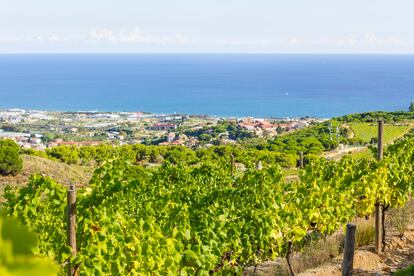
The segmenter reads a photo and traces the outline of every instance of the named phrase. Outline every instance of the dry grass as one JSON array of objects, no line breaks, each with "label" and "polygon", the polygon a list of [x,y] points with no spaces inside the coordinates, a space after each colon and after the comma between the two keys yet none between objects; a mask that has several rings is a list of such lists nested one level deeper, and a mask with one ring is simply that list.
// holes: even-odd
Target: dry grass
[{"label": "dry grass", "polygon": [[[379,264],[382,263],[383,268],[395,270],[401,267],[406,267],[413,263],[412,247],[414,246],[414,235],[413,231],[414,215],[414,200],[410,200],[404,208],[389,210],[386,214],[386,230],[387,246],[382,261],[373,251],[373,245],[375,238],[374,218],[372,216],[367,219],[363,218],[358,218],[351,222],[357,225],[356,236],[356,246],[358,249],[355,254],[354,266],[365,272],[355,273],[358,275],[373,275],[373,273],[364,273],[369,271],[380,271]],[[323,237],[315,237],[308,242],[301,252],[295,253],[292,257],[292,261],[293,267],[296,273],[306,272],[302,275],[340,275],[341,256],[343,252],[344,234],[344,229],[338,231],[331,236]],[[254,268],[250,268],[245,271],[244,275],[288,275],[286,261],[282,258],[276,259],[278,260],[266,262]],[[410,246],[408,249],[403,246],[404,243]],[[414,275],[414,274],[400,274],[403,275]],[[401,251],[396,253],[397,249]]]},{"label": "dry grass", "polygon": [[353,220],[357,227],[356,230],[356,234],[355,238],[356,246],[359,247],[371,244],[375,241],[375,228],[374,224],[375,224],[373,217],[368,218],[370,219],[360,218]]},{"label": "dry grass", "polygon": [[386,223],[389,227],[398,232],[398,235],[402,237],[404,236],[404,232],[407,230],[408,226],[413,224],[414,222],[414,200],[410,199],[407,203],[403,208],[393,209],[387,212],[386,217]]},{"label": "dry grass", "polygon": [[337,234],[320,239],[316,239],[309,242],[309,244],[304,247],[301,253],[296,254],[292,259],[292,265],[296,273],[302,272],[308,269],[316,267],[331,259],[335,257],[343,251],[343,240],[344,238],[342,232],[335,233]]},{"label": "dry grass", "polygon": [[[293,260],[293,264],[295,272],[299,273],[309,269],[317,267],[343,253],[343,249],[344,235],[343,231],[338,231],[337,233],[324,239],[320,239],[312,241],[306,246],[300,254],[296,254]],[[396,231],[401,238],[410,226],[414,223],[414,200],[410,200],[403,208],[393,209],[387,212],[386,219],[387,229]],[[364,248],[373,244],[375,240],[375,234],[374,219],[372,216],[367,219],[363,218],[357,218],[352,223],[356,224],[357,228],[356,233],[356,247],[360,248]],[[393,233],[388,231],[387,231],[387,236]]]},{"label": "dry grass", "polygon": [[[334,234],[321,239],[317,239],[312,241],[305,247],[301,253],[297,255],[293,262],[295,272],[299,273],[311,268],[317,267],[343,253],[344,239],[344,231],[340,230]],[[356,246],[359,247],[372,244],[375,239],[375,233],[374,222],[372,218],[367,219],[363,218],[357,218],[352,223],[356,224],[357,228],[356,233]]]},{"label": "dry grass", "polygon": [[0,200],[1,200],[3,192],[5,186],[9,185],[14,186],[21,186],[26,185],[30,176],[34,174],[40,174],[51,177],[59,183],[66,184],[70,183],[78,186],[82,186],[87,184],[92,175],[93,169],[92,167],[79,166],[75,165],[70,165],[35,156],[23,156],[23,171],[16,176],[0,176]]},{"label": "dry grass", "polygon": [[[332,260],[342,254],[344,242],[344,231],[341,229],[332,235],[324,237],[315,235],[310,237],[307,243],[300,252],[294,253],[291,259],[293,268],[296,273],[301,273],[308,270],[322,265]],[[368,245],[373,243],[375,236],[374,222],[373,218],[366,219],[364,218],[359,218],[351,222],[357,225],[356,238],[356,243],[357,247]],[[277,260],[270,262],[266,262],[255,268],[250,268],[245,271],[244,275],[288,275],[286,261],[279,257]]]}]

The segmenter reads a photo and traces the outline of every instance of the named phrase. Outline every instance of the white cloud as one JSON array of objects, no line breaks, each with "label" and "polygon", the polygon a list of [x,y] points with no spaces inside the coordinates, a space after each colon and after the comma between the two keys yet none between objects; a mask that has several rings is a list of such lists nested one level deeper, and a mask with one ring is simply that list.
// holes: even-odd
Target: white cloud
[{"label": "white cloud", "polygon": [[28,46],[36,46],[40,49],[46,49],[70,51],[77,49],[89,51],[111,51],[115,52],[130,51],[165,51],[188,52],[195,51],[210,52],[218,52],[222,51],[229,52],[241,52],[245,51],[252,52],[382,52],[414,52],[414,41],[408,42],[393,36],[379,36],[373,33],[352,34],[342,37],[321,38],[307,39],[295,36],[285,38],[269,37],[265,40],[211,39],[206,39],[198,41],[180,33],[170,34],[151,34],[138,27],[129,28],[124,27],[119,29],[103,28],[93,28],[83,33],[35,33],[10,35],[0,34],[0,49],[17,49],[20,44],[24,50]]},{"label": "white cloud", "polygon": [[202,43],[207,46],[209,45],[224,46],[266,46],[271,45],[269,42],[265,41],[257,41],[239,40],[232,41],[226,40],[219,40],[221,41],[212,42],[210,43],[208,42]]},{"label": "white cloud", "polygon": [[165,36],[149,35],[144,33],[138,26],[131,30],[125,27],[124,27],[119,30],[115,31],[111,29],[96,29],[94,28],[90,30],[88,39],[97,42],[123,43],[136,44],[144,43],[147,44],[155,44],[159,45],[172,44],[196,44],[196,42],[188,38],[183,35],[178,33],[171,36]]},{"label": "white cloud", "polygon": [[179,33],[171,35],[166,35],[162,36],[158,35],[150,35],[145,33],[138,27],[136,27],[131,29],[124,27],[118,30],[114,30],[107,28],[103,28],[99,29],[93,28],[88,32],[81,34],[32,33],[30,34],[4,35],[0,35],[0,42],[5,43],[16,43],[20,42],[25,43],[31,42],[44,43],[63,43],[67,42],[84,43],[89,43],[93,42],[98,43],[125,44],[153,44],[162,45],[175,44],[179,45],[186,44],[197,44],[197,42]]},{"label": "white cloud", "polygon": [[6,35],[0,36],[0,42],[4,43],[17,42],[21,42],[28,43],[26,42],[56,43],[61,42],[80,41],[84,36],[69,34],[64,35],[56,34],[38,33],[34,33],[36,34],[26,34],[10,35]]},{"label": "white cloud", "polygon": [[347,47],[370,46],[382,47],[387,46],[404,46],[410,44],[396,37],[390,36],[378,36],[373,33],[369,32],[359,35],[353,34],[343,37],[335,39],[324,38],[324,39],[309,40],[304,44],[315,45],[321,45],[334,46]]}]

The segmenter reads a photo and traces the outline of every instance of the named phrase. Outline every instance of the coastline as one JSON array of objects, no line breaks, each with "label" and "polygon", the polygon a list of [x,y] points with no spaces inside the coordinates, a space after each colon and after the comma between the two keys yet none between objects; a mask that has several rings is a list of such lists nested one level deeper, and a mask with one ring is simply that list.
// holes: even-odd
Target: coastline
[{"label": "coastline", "polygon": [[[181,145],[191,147],[197,147],[208,143],[207,137],[217,136],[222,144],[232,144],[237,142],[238,136],[245,137],[272,137],[307,127],[313,124],[323,122],[328,119],[307,117],[297,118],[260,118],[247,116],[243,117],[218,117],[206,115],[172,114],[157,114],[146,112],[107,112],[89,111],[73,112],[15,109],[0,109],[0,137],[16,140],[22,148],[40,150],[60,145],[97,145],[103,143],[117,144],[121,145],[126,144],[155,143],[161,145]],[[234,135],[228,133],[232,130]]]}]

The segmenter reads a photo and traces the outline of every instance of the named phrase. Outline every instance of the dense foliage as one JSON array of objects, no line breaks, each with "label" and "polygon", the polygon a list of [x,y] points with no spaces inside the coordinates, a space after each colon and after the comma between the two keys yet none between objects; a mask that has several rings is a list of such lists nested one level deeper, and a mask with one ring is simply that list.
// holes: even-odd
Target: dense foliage
[{"label": "dense foliage", "polygon": [[[89,186],[78,191],[77,213],[78,217],[77,239],[79,254],[71,261],[79,268],[82,275],[101,275],[152,274],[185,275],[235,272],[239,273],[247,266],[285,254],[290,242],[300,247],[310,231],[329,234],[356,216],[371,214],[376,203],[394,207],[403,206],[411,192],[414,178],[414,138],[404,138],[388,148],[382,161],[345,158],[338,162],[317,158],[301,172],[299,181],[287,183],[282,179],[280,167],[269,162],[262,170],[254,169],[254,162],[239,149],[224,147],[204,150],[210,153],[191,154],[182,156],[179,149],[167,159],[171,161],[186,158],[188,162],[167,162],[156,168],[140,166],[136,153],[140,152],[140,158],[148,158],[145,151],[126,151],[121,154],[124,158],[103,162],[101,167],[96,170]],[[38,176],[32,178],[28,186],[17,190],[7,189],[4,208],[9,215],[17,217],[40,236],[37,254],[53,257],[59,264],[64,264],[69,255],[66,244],[65,205],[65,189],[51,179]],[[243,173],[232,175],[231,153],[248,165]]]},{"label": "dense foliage", "polygon": [[20,147],[13,141],[8,139],[2,140],[0,138],[0,175],[15,175],[21,171],[23,167],[23,162],[20,156]]},{"label": "dense foliage", "polygon": [[52,276],[57,274],[58,268],[50,259],[35,257],[32,252],[32,248],[36,246],[36,237],[24,227],[22,226],[14,219],[0,217],[0,275],[5,276],[32,275]]},{"label": "dense foliage", "polygon": [[119,158],[120,157],[138,165],[160,164],[164,162],[168,162],[174,164],[195,164],[203,162],[205,160],[212,160],[224,157],[228,158],[232,153],[238,162],[248,166],[260,160],[268,164],[277,164],[283,167],[295,167],[299,156],[294,152],[289,152],[273,151],[266,149],[258,150],[252,147],[232,146],[215,146],[208,148],[202,148],[195,150],[182,146],[151,146],[139,144],[133,145],[114,146],[107,144],[102,144],[98,146],[85,146],[81,147],[71,146],[59,146],[48,149],[44,152],[32,150],[24,150],[24,154],[34,155],[48,158],[70,164],[93,164],[100,165],[106,160]]},{"label": "dense foliage", "polygon": [[196,137],[202,141],[209,142],[213,139],[221,137],[226,137],[232,140],[238,140],[238,141],[256,137],[256,134],[251,131],[245,129],[239,125],[234,122],[226,121],[224,121],[215,126],[206,126],[202,128],[194,130],[187,130],[183,132],[188,136]]},{"label": "dense foliage", "polygon": [[414,111],[410,109],[409,112],[404,111],[388,112],[383,111],[369,112],[359,113],[347,115],[333,119],[343,122],[375,122],[379,120],[383,120],[387,123],[401,122],[414,119]]}]

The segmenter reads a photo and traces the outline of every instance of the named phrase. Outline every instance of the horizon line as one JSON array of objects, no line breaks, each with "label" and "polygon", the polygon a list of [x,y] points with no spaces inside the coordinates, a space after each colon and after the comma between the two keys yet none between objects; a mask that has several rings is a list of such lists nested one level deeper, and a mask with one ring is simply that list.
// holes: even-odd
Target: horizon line
[{"label": "horizon line", "polygon": [[230,55],[234,54],[235,55],[414,55],[414,52],[399,53],[397,52],[0,52],[0,55],[78,55],[119,55],[129,55],[133,54],[152,55],[197,55],[201,54],[208,55],[219,55],[223,54]]}]

